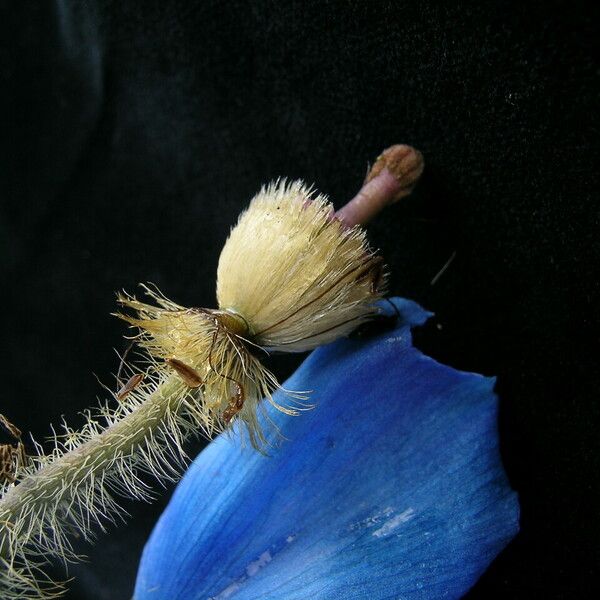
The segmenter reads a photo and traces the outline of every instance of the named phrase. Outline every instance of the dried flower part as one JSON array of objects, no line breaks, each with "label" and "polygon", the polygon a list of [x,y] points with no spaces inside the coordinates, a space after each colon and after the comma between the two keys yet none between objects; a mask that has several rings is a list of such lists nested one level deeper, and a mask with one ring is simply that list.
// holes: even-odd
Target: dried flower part
[{"label": "dried flower part", "polygon": [[4,415],[0,414],[0,426],[6,430],[15,440],[19,440],[22,434],[21,430],[8,420]]},{"label": "dried flower part", "polygon": [[4,415],[0,414],[0,426],[14,439],[14,443],[0,444],[0,485],[12,484],[15,483],[20,471],[27,464],[27,456],[21,439],[22,431],[4,416]]},{"label": "dried flower part", "polygon": [[124,400],[134,389],[140,385],[144,378],[144,375],[141,373],[136,373],[130,377],[124,385],[117,391],[116,395],[116,399],[120,401]]},{"label": "dried flower part", "polygon": [[195,370],[178,359],[172,358],[166,358],[165,361],[171,368],[175,370],[187,386],[193,389],[201,387],[203,383],[202,379]]},{"label": "dried flower part", "polygon": [[119,302],[136,313],[117,315],[140,330],[139,342],[153,358],[156,370],[173,369],[188,387],[202,389],[201,404],[211,431],[220,431],[237,419],[246,425],[252,444],[259,449],[264,442],[264,435],[258,423],[258,411],[264,398],[281,411],[294,415],[306,407],[306,393],[289,391],[290,406],[274,403],[273,392],[280,387],[274,376],[251,351],[252,347],[285,352],[305,351],[348,334],[377,313],[375,302],[383,293],[385,278],[382,259],[369,249],[364,232],[357,227],[349,228],[332,216],[333,209],[324,196],[314,194],[300,182],[287,183],[282,181],[262,189],[242,215],[228,238],[219,261],[217,291],[219,309],[185,308],[164,297],[160,292],[145,288],[155,304],[146,304],[131,296],[119,295]]},{"label": "dried flower part", "polygon": [[16,446],[9,444],[0,444],[0,484],[10,483],[10,484],[15,482],[20,465],[24,464],[25,458],[23,444],[19,441]]},{"label": "dried flower part", "polygon": [[280,387],[275,377],[250,350],[252,343],[229,329],[226,325],[232,322],[223,319],[222,311],[196,308],[183,308],[153,290],[146,288],[146,292],[157,305],[143,303],[131,296],[119,295],[118,300],[121,305],[134,311],[134,316],[118,313],[120,317],[140,330],[138,342],[152,357],[154,370],[165,375],[172,370],[189,389],[199,389],[198,405],[203,413],[205,422],[205,433],[210,436],[221,431],[231,423],[234,416],[246,425],[252,445],[259,449],[264,443],[264,437],[258,422],[258,410],[263,399],[272,402],[277,409],[292,414],[308,406],[303,403],[307,396],[300,392],[289,392],[291,406],[284,406],[273,403],[272,393]]},{"label": "dried flower part", "polygon": [[220,308],[242,315],[248,324],[255,344],[267,349],[284,352],[307,351],[346,335],[377,312],[374,304],[384,293],[385,279],[380,258],[369,249],[364,231],[357,227],[349,228],[338,219],[333,218],[333,208],[325,196],[313,193],[301,181],[291,182],[277,182],[262,189],[242,215],[228,238],[219,260],[217,284],[217,300]]}]

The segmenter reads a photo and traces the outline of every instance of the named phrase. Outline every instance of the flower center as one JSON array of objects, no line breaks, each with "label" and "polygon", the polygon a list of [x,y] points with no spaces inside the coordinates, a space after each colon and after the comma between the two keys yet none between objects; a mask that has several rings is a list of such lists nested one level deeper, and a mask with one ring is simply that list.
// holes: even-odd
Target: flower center
[{"label": "flower center", "polygon": [[251,327],[248,322],[243,316],[232,309],[224,309],[226,310],[215,311],[221,323],[227,330],[236,335],[243,337],[248,337],[252,335]]}]

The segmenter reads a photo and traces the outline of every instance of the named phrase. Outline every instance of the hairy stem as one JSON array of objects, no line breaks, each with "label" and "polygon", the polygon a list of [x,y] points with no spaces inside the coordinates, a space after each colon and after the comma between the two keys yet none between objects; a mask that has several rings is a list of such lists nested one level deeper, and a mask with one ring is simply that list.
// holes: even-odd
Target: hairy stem
[{"label": "hairy stem", "polygon": [[[156,430],[164,425],[167,418],[176,418],[180,410],[187,406],[183,401],[187,391],[179,379],[173,376],[162,383],[140,404],[125,416],[88,441],[56,458],[30,475],[26,475],[20,483],[10,489],[0,501],[0,515],[5,528],[0,534],[0,556],[9,559],[9,545],[6,539],[6,531],[18,523],[20,530],[29,532],[33,536],[39,535],[39,527],[31,521],[43,514],[47,515],[61,506],[66,509],[76,497],[82,486],[87,484],[96,477],[116,467],[123,467],[122,463],[148,444]],[[89,503],[94,505],[94,499],[88,498]]]}]

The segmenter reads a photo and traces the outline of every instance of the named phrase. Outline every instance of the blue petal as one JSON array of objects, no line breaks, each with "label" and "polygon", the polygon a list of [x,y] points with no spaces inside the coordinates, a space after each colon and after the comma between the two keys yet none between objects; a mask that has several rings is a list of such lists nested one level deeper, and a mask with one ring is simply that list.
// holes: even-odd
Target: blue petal
[{"label": "blue petal", "polygon": [[411,346],[410,326],[424,322],[429,315],[413,302],[395,299],[402,318],[398,327],[372,340],[343,340],[313,352],[286,384],[287,389],[311,389],[317,408],[296,418],[272,413],[287,440],[265,457],[227,436],[220,436],[200,454],[177,489],[144,550],[135,591],[136,600],[215,599],[255,600],[457,598],[464,594],[518,530],[518,502],[507,481],[498,453],[497,400],[493,393],[494,380],[440,365]]}]

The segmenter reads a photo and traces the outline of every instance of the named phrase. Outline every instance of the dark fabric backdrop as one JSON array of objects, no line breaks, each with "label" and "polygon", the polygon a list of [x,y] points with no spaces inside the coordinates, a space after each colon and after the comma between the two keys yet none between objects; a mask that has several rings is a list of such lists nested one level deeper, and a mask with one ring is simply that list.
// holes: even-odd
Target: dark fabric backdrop
[{"label": "dark fabric backdrop", "polygon": [[[502,452],[511,482],[521,495],[522,531],[473,590],[469,598],[581,598],[590,595],[598,564],[599,426],[597,319],[598,298],[597,109],[597,66],[593,61],[598,13],[591,2],[486,2],[457,4],[428,2],[236,1],[98,2],[1,2],[1,98],[2,102],[0,246],[2,338],[0,411],[41,439],[62,413],[71,421],[101,393],[93,372],[107,383],[118,362],[112,348],[123,350],[123,326],[112,317],[115,290],[151,280],[182,305],[213,306],[216,261],[231,224],[261,184],[279,176],[305,178],[340,204],[358,189],[369,161],[391,142],[411,143],[423,151],[428,166],[415,195],[390,210],[369,228],[373,244],[380,247],[392,269],[391,293],[414,298],[437,314],[416,336],[417,344],[434,358],[459,368],[498,376]],[[89,600],[129,598],[142,545],[171,490],[152,506],[125,503],[134,518],[86,550],[91,563],[71,569],[77,577],[68,598]],[[290,374],[299,356],[275,363],[280,376]],[[430,281],[455,250],[456,258],[435,286]]]}]

